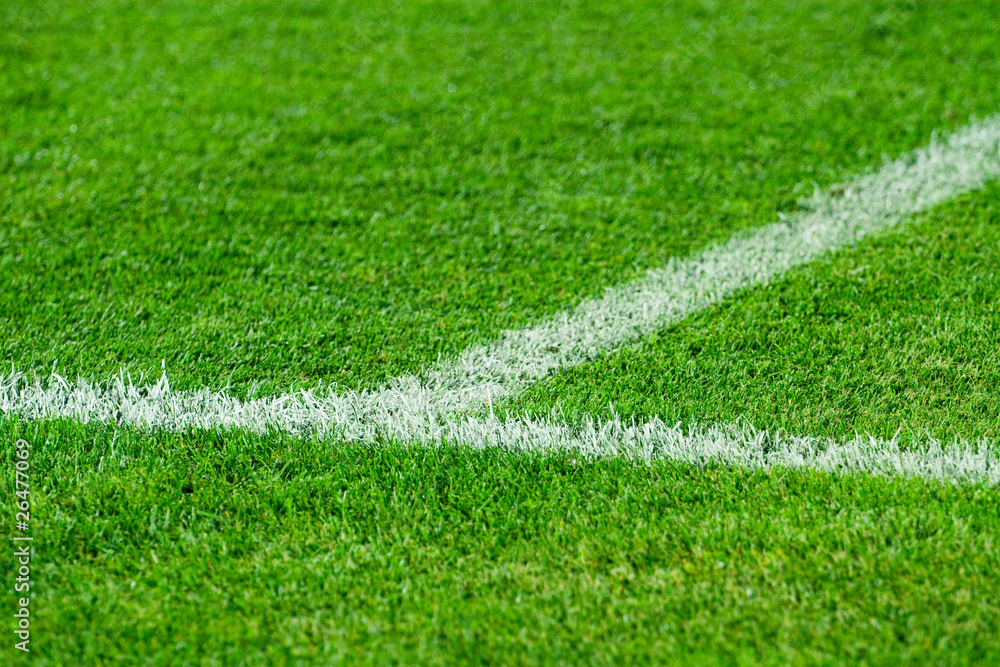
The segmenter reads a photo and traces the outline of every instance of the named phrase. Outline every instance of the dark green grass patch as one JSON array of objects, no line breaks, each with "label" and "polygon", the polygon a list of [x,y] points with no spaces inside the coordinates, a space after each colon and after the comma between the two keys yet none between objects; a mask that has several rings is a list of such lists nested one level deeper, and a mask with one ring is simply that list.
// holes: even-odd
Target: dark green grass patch
[{"label": "dark green grass patch", "polygon": [[680,2],[44,2],[7,0],[0,9],[0,362],[27,371],[105,377],[123,367],[158,375],[162,358],[176,386],[264,383],[269,390],[328,381],[367,387],[574,304],[578,299],[741,228],[771,221],[805,194],[928,141],[930,134],[999,108],[995,3]]},{"label": "dark green grass patch", "polygon": [[[355,447],[288,437],[202,432],[144,435],[107,427],[57,423],[19,424],[7,418],[0,425],[4,469],[11,470],[15,437],[31,441],[33,665],[544,664],[983,665],[1000,661],[1000,551],[1000,497],[996,489],[925,481],[785,471],[771,473],[611,460],[579,461],[568,455],[530,456],[457,448]],[[3,475],[0,492],[13,498],[11,476]]]},{"label": "dark green grass patch", "polygon": [[669,422],[705,423],[746,419],[759,428],[780,428],[806,435],[850,436],[856,431],[891,438],[900,428],[904,438],[929,432],[940,438],[1000,438],[1000,186],[994,184],[982,192],[966,195],[921,217],[900,231],[801,269],[773,284],[748,290],[641,343],[579,367],[567,369],[528,390],[512,404],[514,411],[546,414],[556,406],[569,417],[617,414],[638,419],[656,415]]}]

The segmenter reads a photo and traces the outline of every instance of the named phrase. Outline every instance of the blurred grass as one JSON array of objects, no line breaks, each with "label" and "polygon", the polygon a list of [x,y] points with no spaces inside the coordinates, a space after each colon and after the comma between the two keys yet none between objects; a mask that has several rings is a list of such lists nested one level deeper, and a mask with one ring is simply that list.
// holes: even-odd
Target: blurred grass
[{"label": "blurred grass", "polygon": [[176,387],[232,385],[237,394],[260,381],[265,392],[326,382],[365,388],[572,305],[581,298],[742,228],[769,222],[803,196],[927,141],[931,133],[998,110],[997,14],[992,3],[391,2],[12,2],[0,10],[0,363],[31,372],[106,377],[122,368],[158,376],[162,358]]}]

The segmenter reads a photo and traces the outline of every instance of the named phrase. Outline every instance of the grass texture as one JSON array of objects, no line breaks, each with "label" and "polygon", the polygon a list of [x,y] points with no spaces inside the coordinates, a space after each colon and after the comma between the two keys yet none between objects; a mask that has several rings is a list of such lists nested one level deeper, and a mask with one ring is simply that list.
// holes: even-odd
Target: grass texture
[{"label": "grass texture", "polygon": [[760,428],[843,438],[858,432],[885,438],[919,436],[928,432],[936,438],[1000,438],[1000,338],[1000,186],[992,185],[982,192],[965,195],[924,215],[899,232],[876,239],[795,272],[767,286],[750,289],[636,345],[562,372],[528,389],[508,406],[513,413],[549,414],[555,407],[568,417],[616,414],[624,419],[657,416],[667,422],[700,423],[747,421]]},{"label": "grass texture", "polygon": [[[103,379],[123,369],[159,378],[162,359],[175,388],[273,392],[325,383],[366,389],[568,308],[624,280],[804,206],[804,198],[927,142],[934,133],[998,111],[1000,15],[992,2],[276,2],[8,2],[0,12],[0,363],[17,371]],[[0,462],[12,472],[16,437],[32,442],[33,664],[240,665],[372,664],[982,665],[1000,663],[1000,497],[995,487],[862,475],[602,459],[384,441],[364,446],[327,439],[193,429],[171,432],[20,418],[0,416]],[[748,419],[754,426],[814,435],[931,431],[936,437],[998,437],[998,187],[939,206],[902,229],[755,288],[633,346],[555,375],[504,406],[518,413],[592,416],[659,417],[687,424]],[[3,473],[0,494],[13,500],[13,474]]]},{"label": "grass texture", "polygon": [[333,381],[347,388],[368,387],[575,304],[577,300],[744,227],[770,222],[806,194],[926,142],[932,132],[997,110],[995,37],[1000,27],[991,3],[560,3],[294,3],[108,2],[44,3],[12,1],[0,9],[0,169],[5,196],[0,199],[0,362],[31,372],[106,377],[123,368],[158,376],[162,359],[178,387],[263,384],[266,391]]},{"label": "grass texture", "polygon": [[[804,471],[749,472],[736,469],[530,455],[461,448],[353,447],[275,435],[263,437],[204,431],[148,436],[111,427],[45,422],[21,424],[6,418],[0,424],[4,442],[21,435],[32,442],[33,488],[35,594],[34,664],[259,665],[308,664],[777,664],[956,665],[989,664],[1000,657],[999,555],[994,540],[1000,525],[1000,497],[993,488]],[[12,494],[10,477],[3,476],[2,491]]]}]

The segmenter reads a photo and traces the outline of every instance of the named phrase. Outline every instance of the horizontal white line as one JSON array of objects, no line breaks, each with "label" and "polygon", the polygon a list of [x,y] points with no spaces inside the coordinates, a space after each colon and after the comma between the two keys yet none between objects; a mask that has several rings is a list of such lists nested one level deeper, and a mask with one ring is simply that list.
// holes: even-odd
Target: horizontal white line
[{"label": "horizontal white line", "polygon": [[[169,428],[208,427],[277,428],[335,433],[354,440],[374,440],[386,437],[411,441],[452,440],[471,445],[486,443],[517,447],[530,440],[542,448],[562,444],[588,451],[615,450],[615,442],[583,431],[571,437],[555,423],[476,421],[467,414],[563,367],[574,365],[680,320],[744,288],[773,279],[822,255],[893,227],[911,215],[1000,177],[1000,116],[960,128],[950,136],[885,164],[879,171],[857,178],[840,189],[841,195],[816,197],[813,210],[735,237],[688,258],[677,259],[635,281],[607,291],[603,297],[582,302],[575,310],[533,327],[504,333],[495,343],[468,350],[457,359],[438,366],[419,376],[398,377],[380,390],[336,393],[330,388],[244,402],[222,393],[206,391],[173,392],[164,376],[157,385],[137,388],[123,375],[103,385],[80,381],[71,386],[54,374],[50,380],[27,382],[18,372],[0,378],[0,410],[30,419],[65,417],[73,419]],[[749,457],[754,438],[728,435],[733,429],[707,430],[704,435],[684,436],[654,423],[649,442],[684,459],[683,451],[713,451],[715,456]],[[827,465],[832,452],[858,469],[891,465],[874,452],[857,456],[867,439],[824,444],[823,455],[795,454],[812,465]],[[936,453],[933,465],[922,458],[903,467],[951,470],[952,460]],[[986,466],[978,474],[992,480],[993,455],[986,447]],[[608,432],[629,438],[633,432],[613,423]],[[801,448],[820,440],[791,439],[786,442]],[[892,461],[910,460],[898,451]]]},{"label": "horizontal white line", "polygon": [[446,444],[484,448],[496,447],[518,452],[571,451],[585,457],[619,456],[648,461],[664,458],[700,465],[710,462],[746,468],[808,468],[833,472],[862,472],[879,475],[902,475],[1000,485],[1000,453],[991,441],[942,443],[929,438],[905,450],[896,442],[860,436],[841,442],[829,438],[801,437],[759,431],[748,425],[722,425],[684,429],[655,419],[633,424],[617,418],[604,421],[589,420],[577,425],[562,424],[556,419],[500,419],[496,417],[456,416],[440,419],[432,413],[418,414],[408,410],[376,419],[359,419],[348,403],[306,392],[244,402],[212,391],[171,392],[165,383],[138,390],[121,377],[106,387],[99,387],[80,380],[73,387],[55,382],[45,388],[8,377],[0,390],[0,402],[9,413],[11,397],[17,397],[18,412],[26,418],[58,417],[177,430],[193,428],[239,428],[262,434],[275,428],[292,433],[375,443],[391,441],[420,445]]}]

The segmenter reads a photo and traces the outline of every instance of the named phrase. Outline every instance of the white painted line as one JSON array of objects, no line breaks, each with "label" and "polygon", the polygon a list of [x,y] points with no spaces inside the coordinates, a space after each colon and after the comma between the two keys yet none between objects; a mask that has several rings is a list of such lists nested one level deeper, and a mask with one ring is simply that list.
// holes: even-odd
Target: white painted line
[{"label": "white painted line", "polygon": [[[0,378],[0,410],[30,419],[53,417],[174,428],[189,426],[263,428],[270,427],[336,433],[357,441],[386,437],[425,442],[441,438],[473,445],[484,442],[515,447],[533,432],[537,447],[578,442],[553,423],[476,421],[467,414],[563,367],[574,365],[678,321],[742,289],[766,281],[866,237],[891,229],[908,217],[1000,177],[1000,115],[961,128],[943,141],[935,141],[843,186],[840,197],[818,196],[813,210],[749,232],[687,258],[678,259],[640,279],[608,291],[603,297],[582,302],[575,310],[533,327],[504,333],[495,343],[472,349],[418,377],[398,378],[377,391],[335,393],[328,388],[248,402],[208,391],[172,392],[164,377],[158,385],[137,388],[123,376],[104,386],[81,381],[71,387],[57,375],[48,381],[27,382],[17,373]],[[584,451],[616,446],[610,440],[588,436],[580,441]],[[859,467],[875,464],[851,454],[861,445],[836,445]],[[657,442],[682,442],[656,426]],[[706,450],[706,439],[698,437],[696,451]],[[993,460],[988,452],[985,471]]]},{"label": "white painted line", "polygon": [[373,443],[392,441],[421,445],[448,444],[526,452],[563,450],[575,452],[584,457],[619,456],[648,461],[668,459],[700,465],[710,462],[746,468],[808,468],[832,472],[863,472],[878,475],[900,475],[1000,485],[1000,452],[992,441],[941,443],[929,438],[903,451],[897,442],[857,436],[842,443],[829,438],[799,437],[756,430],[748,425],[720,425],[686,430],[655,419],[639,424],[616,419],[568,425],[555,418],[535,420],[460,415],[439,419],[433,414],[407,410],[360,419],[354,410],[365,412],[365,406],[331,396],[317,396],[309,391],[244,402],[212,391],[171,392],[165,382],[139,390],[123,378],[102,388],[83,381],[71,386],[55,382],[44,388],[8,378],[0,389],[0,403],[8,413],[15,397],[20,415],[29,419],[59,416],[79,420],[181,430],[191,428],[239,428],[262,434],[274,428],[289,432]]},{"label": "white painted line", "polygon": [[846,184],[841,197],[818,196],[813,211],[735,237],[689,258],[678,259],[640,279],[608,291],[602,298],[582,302],[573,312],[523,330],[506,332],[497,343],[468,350],[455,362],[429,375],[427,386],[450,391],[447,400],[454,411],[508,394],[526,382],[541,379],[557,369],[577,364],[677,322],[745,288],[777,278],[789,270],[895,226],[915,214],[1000,177],[1000,115],[964,127],[948,137],[884,165],[882,169]]}]

